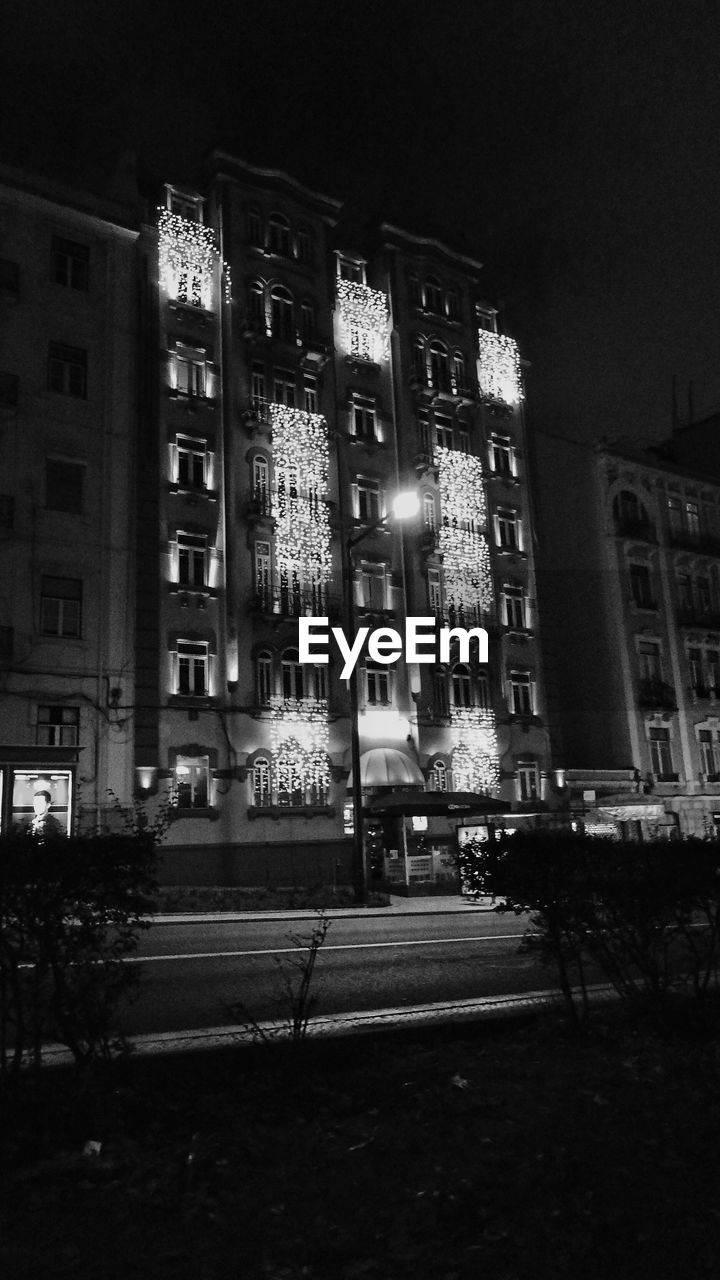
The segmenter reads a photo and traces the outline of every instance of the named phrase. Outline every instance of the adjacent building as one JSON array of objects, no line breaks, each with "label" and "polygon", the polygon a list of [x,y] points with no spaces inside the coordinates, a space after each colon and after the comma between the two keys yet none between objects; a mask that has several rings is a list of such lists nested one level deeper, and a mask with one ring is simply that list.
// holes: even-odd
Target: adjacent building
[{"label": "adjacent building", "polygon": [[715,836],[720,825],[720,471],[717,454],[717,419],[677,431],[667,444],[644,449],[626,442],[588,447],[548,437],[538,437],[542,565],[540,588],[544,645],[554,719],[562,739],[557,762],[565,765],[565,795],[573,817],[590,831],[649,839],[681,835]]},{"label": "adjacent building", "polygon": [[133,577],[137,319],[135,265],[138,219],[131,181],[124,195],[121,172],[115,199],[100,199],[3,168],[0,172],[0,700],[0,821],[3,829],[25,826],[33,816],[35,792],[48,791],[52,811],[65,831],[75,822],[108,822],[116,796],[126,802],[132,794],[134,687]]}]

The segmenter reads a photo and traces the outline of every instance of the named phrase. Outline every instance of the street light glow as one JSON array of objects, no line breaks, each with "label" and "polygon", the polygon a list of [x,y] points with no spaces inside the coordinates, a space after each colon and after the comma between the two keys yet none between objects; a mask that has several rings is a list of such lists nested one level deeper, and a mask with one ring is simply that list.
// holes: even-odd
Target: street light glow
[{"label": "street light glow", "polygon": [[393,514],[396,519],[403,520],[410,519],[418,515],[420,508],[420,501],[416,490],[405,490],[397,493],[392,501],[392,508]]}]

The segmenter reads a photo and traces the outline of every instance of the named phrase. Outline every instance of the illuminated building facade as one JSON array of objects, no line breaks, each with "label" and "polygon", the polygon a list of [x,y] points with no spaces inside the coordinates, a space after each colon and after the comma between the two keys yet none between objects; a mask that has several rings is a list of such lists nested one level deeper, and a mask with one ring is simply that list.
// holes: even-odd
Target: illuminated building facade
[{"label": "illuminated building facade", "polygon": [[573,818],[591,832],[649,840],[687,835],[712,836],[720,829],[720,458],[717,445],[718,417],[675,432],[670,441],[649,450],[623,443],[593,447],[539,436],[539,459],[542,569],[540,587],[549,699],[562,741],[567,801]]},{"label": "illuminated building facade", "polygon": [[[140,365],[139,498],[136,635],[135,785],[140,798],[174,800],[164,876],[173,882],[246,883],[348,880],[350,855],[350,700],[336,651],[328,663],[299,661],[298,619],[313,616],[341,626],[349,588],[357,626],[404,628],[405,616],[432,617],[439,625],[487,628],[491,649],[486,666],[453,650],[447,663],[387,665],[361,656],[359,670],[361,777],[368,802],[406,789],[448,794],[448,812],[426,822],[392,817],[368,833],[376,872],[398,881],[430,882],[451,874],[449,853],[458,821],[449,806],[453,793],[479,793],[504,800],[508,826],[542,822],[555,806],[537,639],[532,527],[527,483],[522,371],[516,344],[497,332],[496,313],[482,298],[479,263],[388,225],[351,233],[339,203],[277,172],[260,170],[216,152],[202,192],[168,187],[140,242],[141,297],[146,332]],[[412,484],[420,494],[421,514],[412,525],[381,524],[354,547],[352,584],[345,581],[345,543],[386,516],[393,493]]]},{"label": "illuminated building facade", "polygon": [[134,641],[131,602],[133,597],[135,378],[137,344],[135,258],[139,227],[137,195],[127,175],[127,195],[110,201],[57,186],[5,167],[0,172],[0,760],[0,829],[25,828],[33,817],[35,792],[48,791],[51,813],[66,832],[73,823],[104,824],[113,818],[112,792],[127,803],[133,788]]}]

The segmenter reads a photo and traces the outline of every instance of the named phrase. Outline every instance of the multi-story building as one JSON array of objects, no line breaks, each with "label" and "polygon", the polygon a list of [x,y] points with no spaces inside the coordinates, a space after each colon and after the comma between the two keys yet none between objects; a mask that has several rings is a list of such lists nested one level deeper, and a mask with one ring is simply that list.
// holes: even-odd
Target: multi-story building
[{"label": "multi-story building", "polygon": [[13,170],[0,170],[0,647],[0,827],[25,826],[33,816],[35,792],[47,791],[55,817],[66,831],[75,817],[90,824],[106,821],[114,805],[109,790],[125,803],[132,796],[134,679],[132,598],[133,592],[133,502],[136,362],[135,245],[138,234],[137,196],[108,200],[64,189]]},{"label": "multi-story building", "polygon": [[[203,192],[167,187],[157,216],[142,232],[140,281],[145,334],[140,371],[135,749],[138,795],[174,797],[165,876],[224,883],[349,875],[351,706],[339,651],[331,638],[326,661],[304,661],[300,622],[313,616],[341,628],[348,616],[348,591],[357,627],[404,629],[406,617],[431,617],[441,626],[487,629],[490,647],[487,663],[453,645],[429,663],[361,655],[358,674],[361,777],[367,801],[392,791],[433,792],[438,817],[405,811],[385,821],[379,870],[400,879],[442,876],[458,819],[452,796],[460,792],[502,797],[510,824],[539,821],[554,804],[538,647],[532,532],[526,473],[522,375],[516,344],[497,332],[496,313],[482,298],[479,263],[388,225],[352,232],[337,201],[308,190],[281,173],[259,170],[217,153]],[[384,520],[394,493],[413,484],[422,513],[412,526]]]},{"label": "multi-story building", "polygon": [[567,794],[573,814],[592,831],[621,832],[647,839],[666,835],[713,835],[720,825],[720,482],[714,421],[678,431],[666,445],[645,449],[626,444],[589,447],[539,436],[542,540],[541,606],[549,683],[562,732]]}]

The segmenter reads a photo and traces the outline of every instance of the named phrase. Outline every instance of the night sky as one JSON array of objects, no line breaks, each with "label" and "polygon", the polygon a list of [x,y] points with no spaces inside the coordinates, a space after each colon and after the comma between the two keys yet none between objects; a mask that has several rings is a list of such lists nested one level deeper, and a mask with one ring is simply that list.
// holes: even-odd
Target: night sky
[{"label": "night sky", "polygon": [[549,0],[313,0],[194,0],[128,0],[5,0],[0,53],[0,158],[95,187],[104,181],[123,149],[136,148],[143,177],[190,182],[204,151],[217,144],[252,162],[285,169],[308,184],[420,232],[431,232],[486,262],[489,294],[504,307],[504,324],[532,365],[528,377],[532,423],[571,437],[660,438],[671,429],[671,375],[677,374],[681,414],[692,381],[697,414],[720,408],[720,158],[720,11],[714,0]]}]

